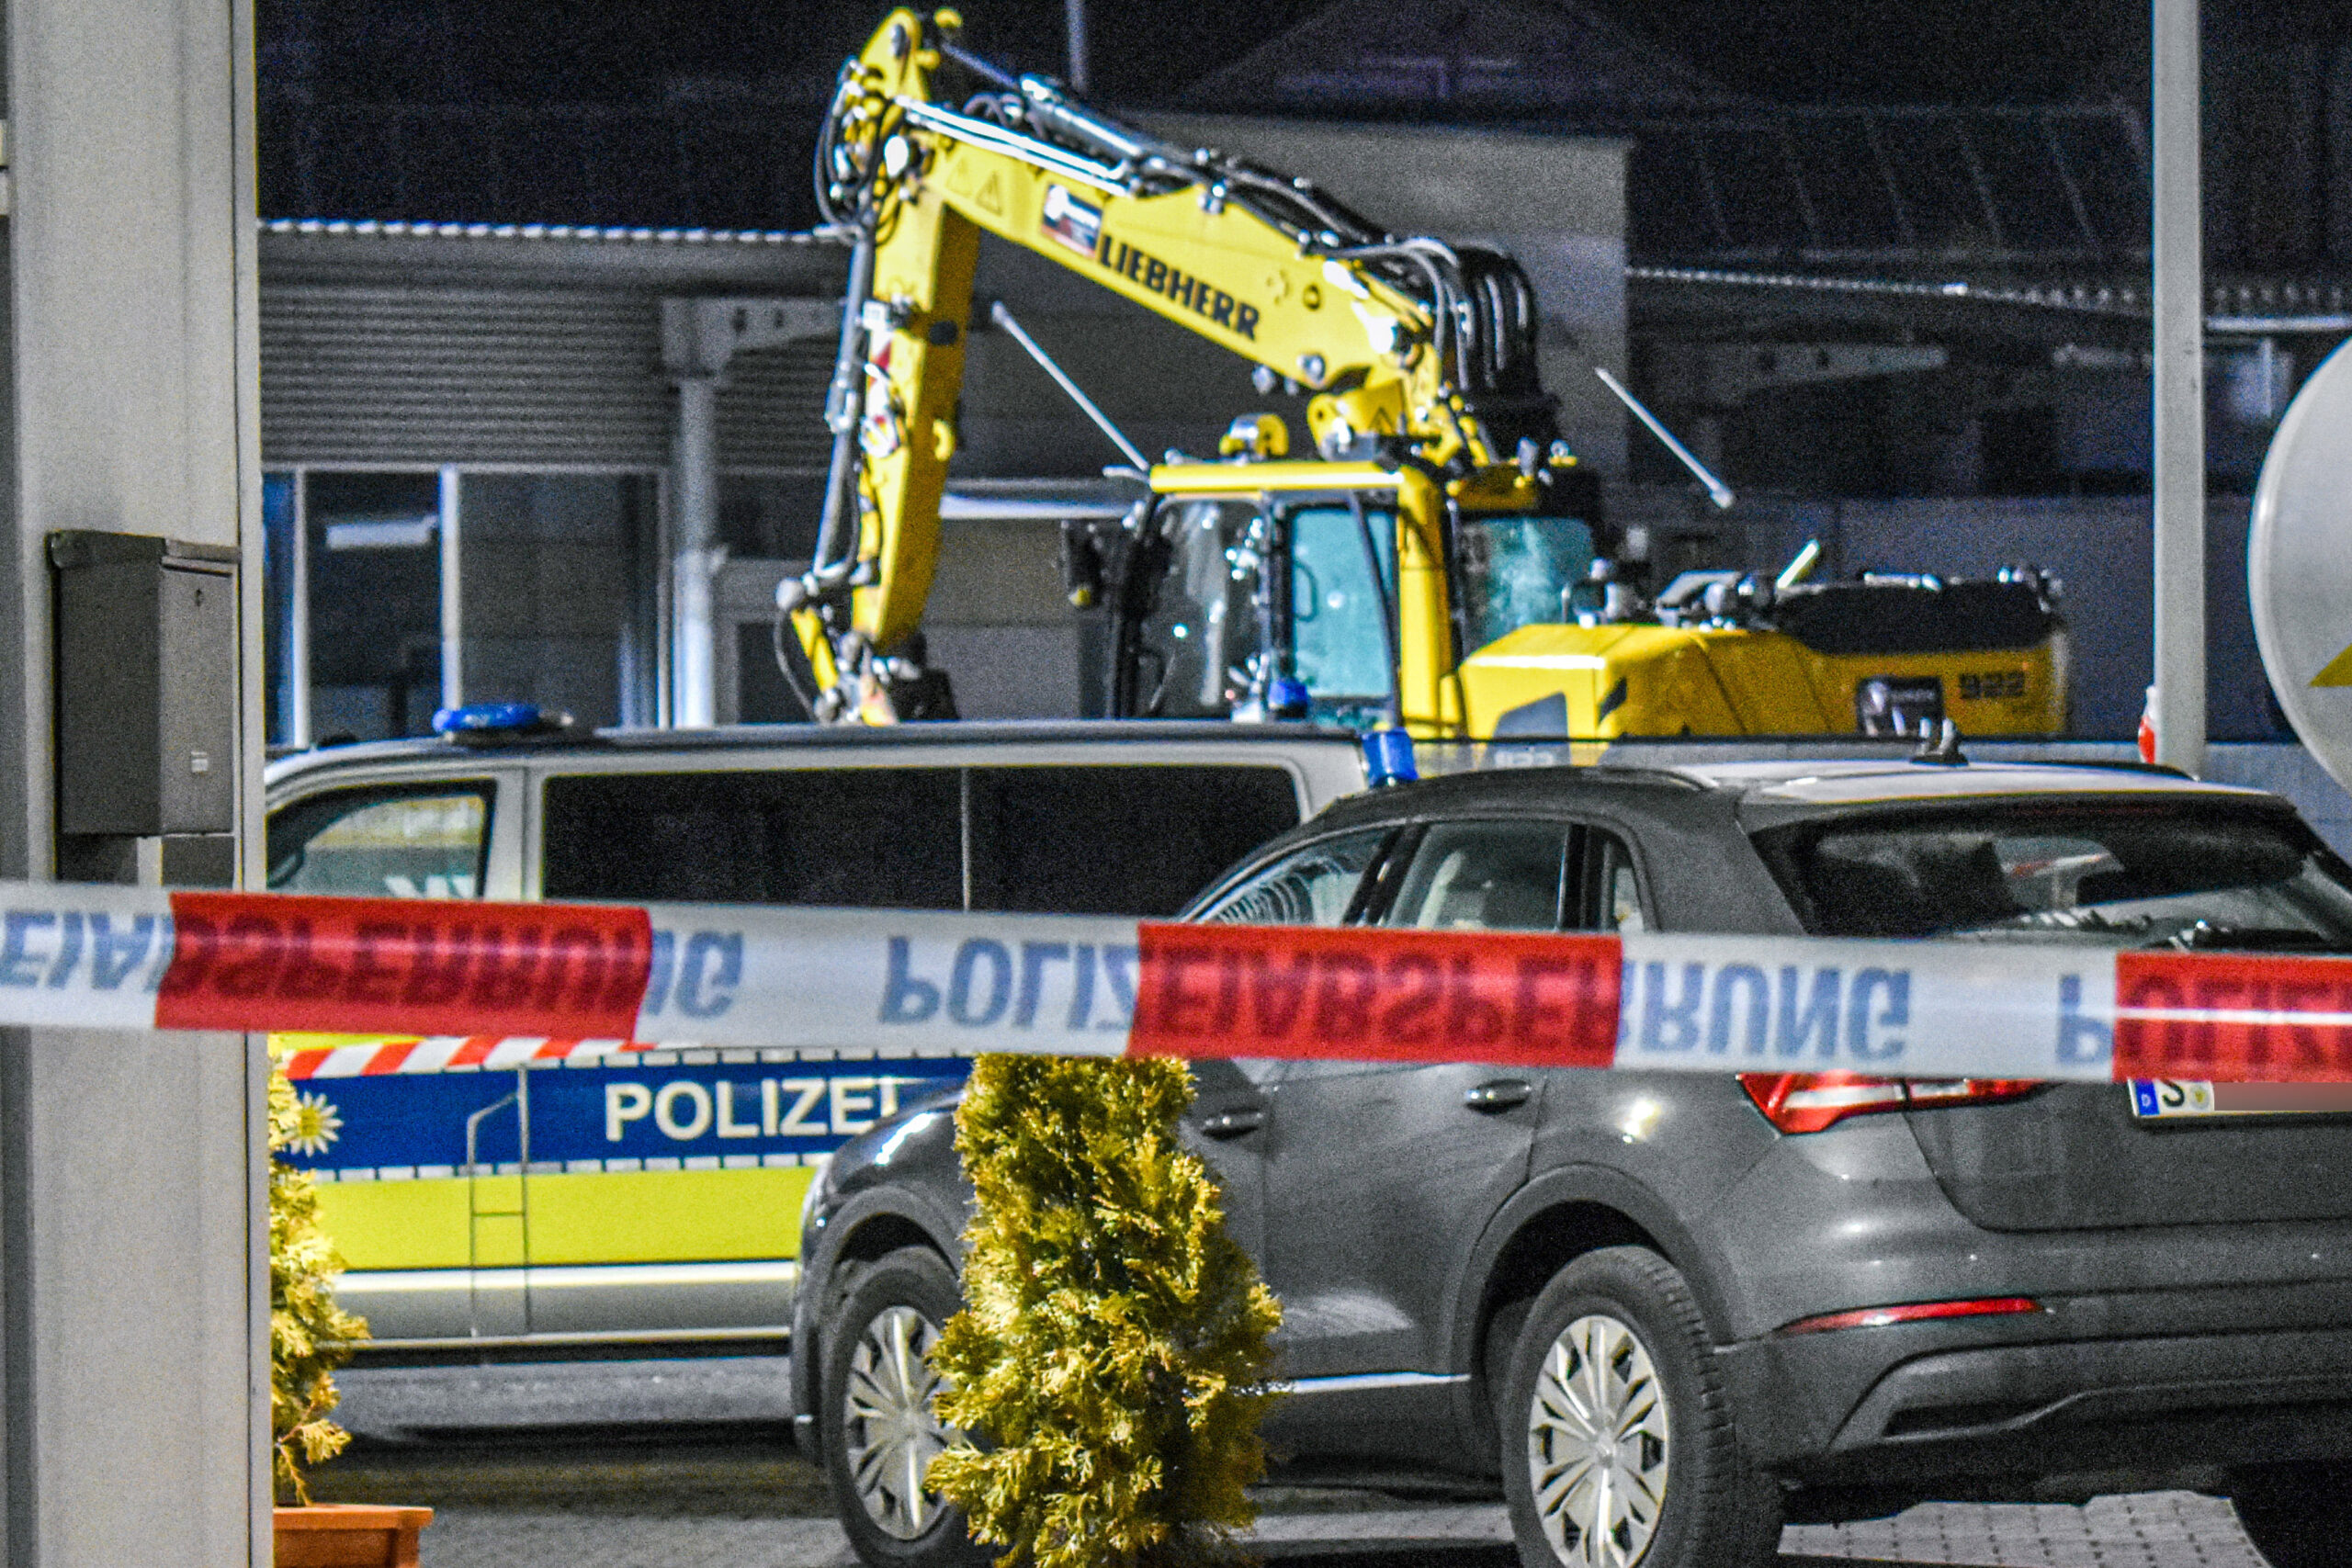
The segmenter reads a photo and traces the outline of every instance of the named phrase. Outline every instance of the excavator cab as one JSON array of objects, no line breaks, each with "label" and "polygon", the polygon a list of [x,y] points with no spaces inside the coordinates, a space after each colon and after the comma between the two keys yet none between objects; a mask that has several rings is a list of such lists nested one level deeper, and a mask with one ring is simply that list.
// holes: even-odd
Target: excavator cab
[{"label": "excavator cab", "polygon": [[[1450,495],[1411,468],[1375,461],[1254,461],[1242,453],[1225,464],[1170,462],[1149,471],[1152,494],[1119,524],[1073,523],[1065,531],[1063,560],[1073,604],[1109,610],[1111,659],[1103,710],[1116,716],[1314,719],[1361,728],[1401,723],[1423,734],[1457,733],[1462,720],[1459,683],[1448,678],[1461,649],[1481,648],[1524,626],[1555,623],[1600,603],[1594,570],[1604,538],[1590,487],[1574,479]],[[1531,496],[1593,512],[1522,508]]]},{"label": "excavator cab", "polygon": [[1154,520],[1167,555],[1166,575],[1136,635],[1136,672],[1133,711],[1138,716],[1310,716],[1363,727],[1375,722],[1396,697],[1386,622],[1395,590],[1396,524],[1393,506],[1351,508],[1341,497],[1319,496],[1272,505],[1237,498],[1178,498],[1158,508]]},{"label": "excavator cab", "polygon": [[[1366,728],[1398,712],[1395,626],[1398,521],[1393,494],[1309,493],[1278,498],[1167,497],[1152,511],[1148,553],[1161,563],[1156,592],[1136,606],[1141,617],[1132,632],[1134,676],[1113,685],[1113,705],[1122,716],[1182,717],[1304,716]],[[1484,647],[1522,626],[1559,621],[1585,603],[1597,605],[1595,528],[1580,517],[1529,513],[1464,515],[1455,536],[1461,618],[1469,646]],[[1287,705],[1273,697],[1276,682],[1286,679]]]}]

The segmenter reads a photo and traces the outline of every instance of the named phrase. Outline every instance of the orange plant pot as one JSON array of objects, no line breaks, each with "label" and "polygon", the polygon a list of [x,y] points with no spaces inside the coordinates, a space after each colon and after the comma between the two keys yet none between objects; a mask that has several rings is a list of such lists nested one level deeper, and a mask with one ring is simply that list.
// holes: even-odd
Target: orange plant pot
[{"label": "orange plant pot", "polygon": [[277,1568],[417,1568],[419,1533],[435,1517],[432,1508],[327,1504],[299,1507],[278,1507],[274,1510],[274,1559]]}]

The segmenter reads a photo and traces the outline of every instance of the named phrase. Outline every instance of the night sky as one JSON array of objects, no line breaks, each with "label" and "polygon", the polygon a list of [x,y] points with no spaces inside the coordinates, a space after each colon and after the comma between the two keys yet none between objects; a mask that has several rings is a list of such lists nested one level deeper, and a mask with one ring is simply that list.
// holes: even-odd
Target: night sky
[{"label": "night sky", "polygon": [[[840,58],[867,35],[886,7],[825,0],[259,0],[265,73],[286,76],[284,40],[308,35],[319,98],[443,103],[629,102],[662,96],[666,84],[697,76],[819,93]],[[2146,5],[2133,0],[1594,0],[1596,7],[1668,48],[1732,89],[1781,99],[1977,102],[2062,100],[2144,94]],[[1096,96],[1110,102],[1159,100],[1317,11],[1324,0],[1091,0]],[[2210,48],[2252,54],[2345,34],[2345,0],[2208,0]],[[1061,0],[972,0],[964,7],[971,46],[1021,68],[1058,72],[1063,64]]]}]

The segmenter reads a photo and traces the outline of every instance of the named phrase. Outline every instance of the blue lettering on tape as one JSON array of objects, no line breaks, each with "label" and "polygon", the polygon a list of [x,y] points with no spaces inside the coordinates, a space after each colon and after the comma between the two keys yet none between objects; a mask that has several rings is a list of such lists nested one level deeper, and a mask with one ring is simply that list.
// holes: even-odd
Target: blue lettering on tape
[{"label": "blue lettering on tape", "polygon": [[878,1021],[885,1024],[909,1024],[925,1022],[938,1011],[942,998],[937,985],[911,975],[911,942],[906,936],[891,936],[888,942],[888,973]]},{"label": "blue lettering on tape", "polygon": [[2094,1066],[2110,1061],[2112,1055],[2112,1034],[2110,1025],[2083,1013],[2084,986],[2080,976],[2070,975],[2060,977],[2056,1050],[2058,1063],[2073,1066]]},{"label": "blue lettering on tape", "polygon": [[732,1006],[732,989],[741,983],[745,939],[740,931],[696,931],[688,941],[679,965],[677,992],[679,1010],[688,1017],[703,1019],[719,1017]]},{"label": "blue lettering on tape", "polygon": [[1094,1027],[1101,1032],[1124,1032],[1130,1028],[1135,1010],[1136,995],[1136,970],[1139,964],[1139,946],[1131,944],[1103,946],[1101,951],[1103,972],[1108,979],[1119,1017],[1099,1021]]},{"label": "blue lettering on tape", "polygon": [[1709,1055],[1854,1061],[1884,1064],[1905,1053],[1914,981],[1909,969],[1870,967],[1849,974],[1838,967],[1780,966],[1776,974],[1747,963],[1642,961],[1625,964],[1621,992],[1619,1052],[1628,1055],[1680,1055],[1703,1047]]},{"label": "blue lettering on tape", "polygon": [[1042,994],[1046,965],[1051,963],[1068,963],[1070,959],[1069,943],[1024,942],[1021,944],[1021,981],[1013,1019],[1014,1027],[1026,1029],[1034,1026]]},{"label": "blue lettering on tape", "polygon": [[1817,1055],[1826,1061],[1836,1057],[1842,974],[1834,966],[1815,969],[1812,994],[1802,1013],[1798,1012],[1799,968],[1785,965],[1781,968],[1778,1034],[1774,1043],[1778,1056],[1785,1059],[1802,1055],[1808,1041],[1818,1038]]},{"label": "blue lettering on tape", "polygon": [[31,931],[55,927],[58,916],[51,911],[8,910],[0,919],[0,929],[5,929],[5,936],[0,936],[0,986],[28,987],[40,984],[41,967],[52,955],[49,951],[28,951],[28,939]]},{"label": "blue lettering on tape", "polygon": [[1669,1007],[1666,1000],[1666,973],[1668,965],[1654,962],[1645,964],[1645,993],[1641,1049],[1649,1052],[1684,1052],[1695,1048],[1699,1042],[1699,1018],[1706,989],[1707,965],[1697,962],[1683,964],[1679,999]]},{"label": "blue lettering on tape", "polygon": [[664,929],[652,932],[647,987],[640,1011],[647,1017],[659,1016],[665,1009],[676,972],[677,944],[674,931]]},{"label": "blue lettering on tape", "polygon": [[1771,987],[1763,970],[1750,964],[1728,964],[1718,971],[1715,979],[1707,1044],[1710,1055],[1725,1055],[1730,1049],[1736,996],[1746,998],[1746,1051],[1750,1055],[1762,1055],[1767,1048],[1770,1030]]},{"label": "blue lettering on tape", "polygon": [[1073,993],[1065,1028],[1072,1032],[1084,1031],[1091,1021],[1096,983],[1097,955],[1093,944],[1077,945],[1074,955]]},{"label": "blue lettering on tape", "polygon": [[[917,972],[913,939],[896,935],[887,939],[887,965],[876,1021],[886,1025],[919,1025],[941,1019],[965,1029],[1009,1028],[1034,1032],[1042,1017],[1069,1032],[1122,1032],[1130,1028],[1136,1005],[1140,959],[1139,946],[968,938],[958,943],[943,976],[935,968],[929,976]],[[1069,976],[1068,1007],[1061,1010],[1058,983],[1065,971]]]},{"label": "blue lettering on tape", "polygon": [[[1003,944],[991,939],[973,938],[961,942],[953,962],[947,1002],[948,1017],[963,1027],[985,1027],[995,1024],[1003,1015],[1012,998],[1013,961]],[[986,1003],[974,1003],[974,979],[984,960],[988,973]]]},{"label": "blue lettering on tape", "polygon": [[63,913],[61,923],[59,951],[44,982],[47,988],[64,989],[69,984],[83,953],[85,919],[82,912],[70,910]]},{"label": "blue lettering on tape", "polygon": [[[155,937],[158,922],[156,917],[142,914],[132,919],[129,930],[117,933],[107,914],[93,912],[87,917],[91,958],[91,979],[96,990],[107,991],[117,990],[146,957]],[[167,953],[170,945],[167,936],[164,946]]]},{"label": "blue lettering on tape", "polygon": [[[1898,1036],[1885,1035],[1873,1042],[1871,1032],[1874,1024],[1884,1031],[1906,1027],[1910,1020],[1911,973],[1906,970],[1891,971],[1875,967],[1861,969],[1854,977],[1849,995],[1848,1016],[1848,1041],[1850,1053],[1858,1060],[1884,1063],[1902,1055],[1905,1041]],[[1871,1010],[1874,999],[1883,992],[1886,1003],[1873,1020]]]}]

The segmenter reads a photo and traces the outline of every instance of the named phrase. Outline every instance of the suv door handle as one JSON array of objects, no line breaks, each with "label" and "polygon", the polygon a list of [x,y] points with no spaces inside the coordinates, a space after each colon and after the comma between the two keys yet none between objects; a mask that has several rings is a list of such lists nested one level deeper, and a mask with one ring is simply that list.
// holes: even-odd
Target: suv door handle
[{"label": "suv door handle", "polygon": [[1492,1114],[1515,1108],[1526,1102],[1533,1092],[1532,1086],[1526,1081],[1513,1078],[1499,1078],[1480,1083],[1465,1091],[1463,1101],[1467,1108],[1479,1112]]},{"label": "suv door handle", "polygon": [[1251,1107],[1222,1111],[1204,1118],[1199,1125],[1200,1132],[1206,1137],[1222,1140],[1237,1137],[1259,1130],[1264,1119],[1262,1111]]}]

